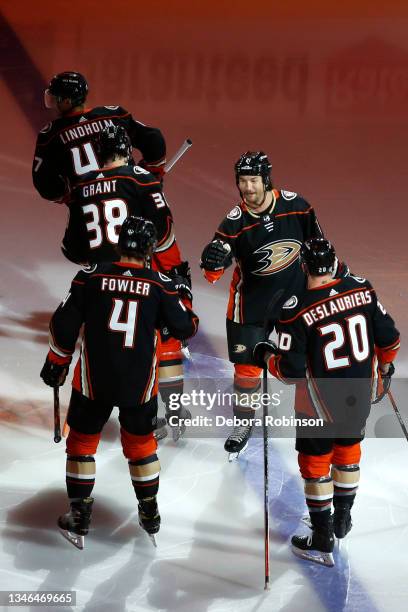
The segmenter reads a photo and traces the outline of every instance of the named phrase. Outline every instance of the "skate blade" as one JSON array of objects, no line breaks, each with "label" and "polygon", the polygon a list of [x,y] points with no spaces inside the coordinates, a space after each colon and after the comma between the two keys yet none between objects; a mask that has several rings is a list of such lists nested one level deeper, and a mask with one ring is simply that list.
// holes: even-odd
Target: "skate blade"
[{"label": "skate blade", "polygon": [[333,555],[332,553],[328,553],[317,551],[306,551],[297,547],[292,544],[292,552],[297,556],[305,560],[311,561],[327,567],[332,567],[335,565]]},{"label": "skate blade", "polygon": [[62,535],[66,539],[72,544],[79,549],[82,550],[84,549],[84,536],[78,535],[63,529],[59,527],[59,530]]},{"label": "skate blade", "polygon": [[172,430],[172,434],[173,442],[177,443],[184,435],[185,431],[186,431],[186,427],[173,427]]},{"label": "skate blade", "polygon": [[152,543],[155,548],[157,548],[157,543],[155,537],[155,535],[149,534],[147,534]]},{"label": "skate blade", "polygon": [[243,448],[239,451],[235,453],[229,453],[228,458],[228,462],[231,463],[237,460],[241,454],[245,452],[247,450],[249,443],[247,442]]}]

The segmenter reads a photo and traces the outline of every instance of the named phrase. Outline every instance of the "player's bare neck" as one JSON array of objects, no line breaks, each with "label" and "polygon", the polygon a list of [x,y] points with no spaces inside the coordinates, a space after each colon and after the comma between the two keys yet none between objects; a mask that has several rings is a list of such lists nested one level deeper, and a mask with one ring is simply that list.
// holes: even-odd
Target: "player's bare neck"
[{"label": "player's bare neck", "polygon": [[60,108],[60,112],[61,116],[69,117],[70,116],[74,116],[76,115],[84,112],[84,105],[78,105],[80,106],[71,107],[65,110],[62,108]]},{"label": "player's bare neck", "polygon": [[112,159],[107,161],[105,165],[101,170],[109,170],[113,168],[118,167],[125,165],[127,163],[125,158],[117,158],[119,159],[112,160]]},{"label": "player's bare neck", "polygon": [[126,263],[139,267],[145,267],[145,262],[143,259],[122,255],[119,262]]},{"label": "player's bare neck", "polygon": [[331,274],[326,274],[328,275],[318,276],[313,276],[309,275],[308,278],[308,287],[309,289],[313,289],[321,286],[322,287],[329,284],[333,282],[333,278]]}]

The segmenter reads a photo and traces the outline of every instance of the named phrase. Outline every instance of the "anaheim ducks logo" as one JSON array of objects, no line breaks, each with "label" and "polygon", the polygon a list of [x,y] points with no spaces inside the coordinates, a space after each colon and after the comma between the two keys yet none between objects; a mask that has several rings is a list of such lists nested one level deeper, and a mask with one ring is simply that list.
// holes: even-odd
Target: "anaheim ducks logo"
[{"label": "anaheim ducks logo", "polygon": [[265,245],[255,251],[255,254],[261,254],[263,255],[259,262],[262,265],[251,273],[261,276],[274,274],[290,266],[298,257],[301,246],[300,242],[296,240],[279,240]]}]

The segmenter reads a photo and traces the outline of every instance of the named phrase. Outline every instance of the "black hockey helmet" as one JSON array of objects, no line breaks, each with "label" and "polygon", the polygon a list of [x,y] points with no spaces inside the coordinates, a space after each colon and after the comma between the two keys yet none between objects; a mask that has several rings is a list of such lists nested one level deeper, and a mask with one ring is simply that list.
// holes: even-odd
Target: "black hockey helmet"
[{"label": "black hockey helmet", "polygon": [[103,129],[99,134],[95,144],[97,154],[101,163],[104,164],[107,160],[112,158],[116,155],[118,155],[129,159],[132,153],[132,147],[130,139],[124,127],[120,125],[112,125]]},{"label": "black hockey helmet", "polygon": [[323,238],[313,238],[308,240],[302,245],[300,255],[301,262],[307,267],[307,270],[311,275],[316,276],[324,275],[333,272],[336,259],[335,251],[333,245],[327,240]]},{"label": "black hockey helmet", "polygon": [[235,166],[235,172],[236,184],[238,185],[240,175],[241,176],[249,175],[256,176],[261,176],[266,190],[268,191],[272,190],[272,183],[270,174],[272,166],[268,159],[267,155],[261,151],[252,152],[248,151],[241,155]]},{"label": "black hockey helmet", "polygon": [[78,72],[70,71],[67,71],[56,74],[51,80],[48,87],[45,92],[45,104],[47,108],[52,108],[52,104],[48,96],[54,96],[57,100],[59,102],[65,99],[69,99],[73,107],[83,104],[88,94],[88,84],[84,76]]},{"label": "black hockey helmet", "polygon": [[152,222],[141,217],[133,216],[128,216],[125,220],[120,230],[118,243],[119,249],[121,254],[137,257],[145,257],[150,255],[150,251],[155,249],[157,242],[157,234],[155,226]]}]

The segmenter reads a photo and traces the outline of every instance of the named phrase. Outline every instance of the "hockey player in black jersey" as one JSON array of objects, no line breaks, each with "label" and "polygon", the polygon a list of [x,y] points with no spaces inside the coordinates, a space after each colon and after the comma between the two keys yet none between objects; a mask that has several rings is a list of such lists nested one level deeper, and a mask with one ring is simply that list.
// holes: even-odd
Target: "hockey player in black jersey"
[{"label": "hockey player in black jersey", "polygon": [[[363,439],[365,426],[377,385],[377,376],[390,377],[394,371],[393,362],[399,348],[399,333],[392,319],[381,305],[373,288],[367,280],[350,275],[345,278],[332,278],[336,255],[332,246],[326,239],[313,239],[306,242],[301,251],[301,261],[308,278],[306,291],[293,295],[283,306],[278,324],[278,348],[269,342],[261,342],[255,347],[254,358],[259,365],[268,364],[269,371],[282,382],[296,383],[295,411],[298,418],[322,418],[324,423],[323,427],[298,426],[296,443],[300,471],[305,483],[305,493],[312,529],[312,536],[292,536],[292,549],[298,556],[330,566],[334,564],[332,553],[334,541],[333,534],[341,540],[351,529],[351,510],[359,483],[360,443]],[[334,515],[330,515],[333,501]]]},{"label": "hockey player in black jersey", "polygon": [[[114,261],[119,257],[116,248],[120,228],[124,220],[129,214],[141,216],[153,222],[157,231],[158,241],[151,263],[153,269],[169,275],[175,281],[178,288],[183,289],[186,295],[191,295],[191,281],[188,262],[182,261],[180,252],[175,236],[173,218],[159,180],[146,170],[136,165],[128,164],[131,153],[131,145],[129,137],[122,126],[108,126],[101,131],[95,145],[102,166],[100,170],[88,172],[72,191],[69,203],[69,220],[62,244],[62,250],[66,257],[76,263],[95,263],[103,261]],[[181,341],[170,336],[167,330],[162,330],[162,336],[159,371],[159,388],[162,399],[166,407],[166,416],[170,416],[169,407],[170,394],[183,393],[183,358]],[[185,432],[185,426],[177,426],[174,417],[171,431],[175,442]],[[164,419],[160,419],[156,434],[159,438],[167,435]],[[183,419],[190,416],[188,410],[181,406]]]},{"label": "hockey player in black jersey", "polygon": [[130,216],[123,224],[119,238],[120,261],[113,263],[101,263],[80,271],[73,280],[68,295],[55,312],[50,322],[50,349],[41,374],[45,383],[53,387],[63,384],[75,349],[75,343],[83,325],[81,352],[74,371],[68,421],[66,484],[71,508],[69,513],[59,518],[58,523],[64,535],[79,548],[83,548],[83,538],[88,532],[93,500],[91,496],[95,478],[95,455],[102,430],[111,413],[113,406],[118,406],[123,452],[129,463],[130,474],[139,505],[139,517],[142,527],[152,536],[159,530],[160,522],[156,499],[158,489],[160,465],[156,453],[157,444],[153,435],[157,414],[157,357],[160,341],[159,328],[165,324],[174,337],[184,340],[197,332],[198,318],[180,298],[172,280],[163,274],[153,271],[147,264],[156,245],[157,238],[154,226],[150,221]]},{"label": "hockey player in black jersey", "polygon": [[[227,335],[229,358],[235,369],[234,382],[237,393],[256,391],[259,387],[261,369],[255,365],[252,356],[252,348],[256,342],[265,339],[264,321],[269,302],[279,292],[295,291],[304,285],[304,276],[299,263],[299,254],[302,243],[309,238],[322,235],[314,210],[304,199],[295,193],[273,188],[271,177],[271,164],[263,152],[247,152],[242,155],[235,165],[235,177],[241,200],[222,221],[212,240],[205,248],[202,254],[201,263],[206,279],[212,283],[216,282],[235,259],[236,264],[231,282],[227,316]],[[252,429],[238,424],[225,443],[225,449],[230,455],[241,451],[246,445]],[[251,418],[254,413],[250,408],[237,405],[233,408],[236,421]]]},{"label": "hockey player in black jersey", "polygon": [[96,137],[105,126],[122,125],[128,133],[133,147],[141,152],[143,159],[138,163],[160,179],[163,175],[166,155],[166,145],[161,131],[135,120],[129,112],[120,106],[104,106],[89,108],[85,106],[89,86],[84,76],[76,72],[66,71],[53,76],[44,95],[46,107],[54,110],[59,116],[41,130],[38,136],[35,150],[32,170],[33,182],[36,189],[43,198],[54,201],[64,201],[73,185],[91,170],[97,170],[100,166],[95,146]]}]

